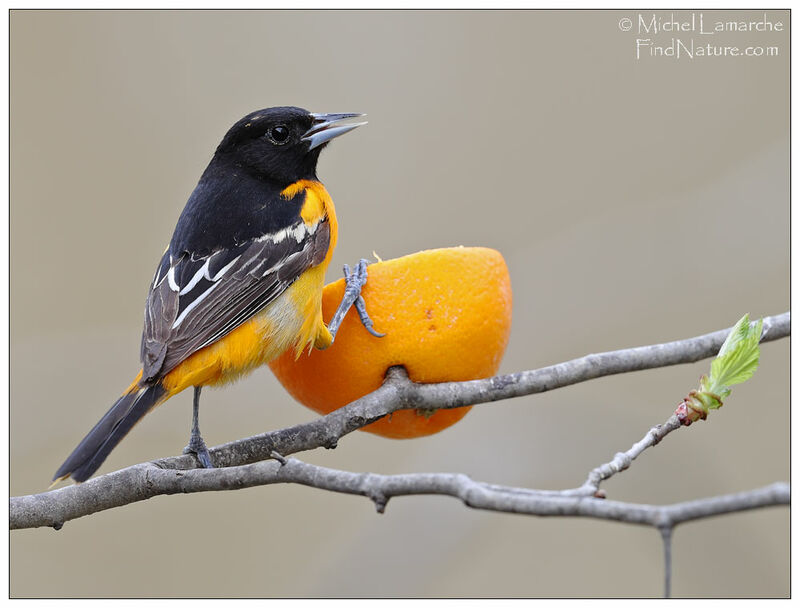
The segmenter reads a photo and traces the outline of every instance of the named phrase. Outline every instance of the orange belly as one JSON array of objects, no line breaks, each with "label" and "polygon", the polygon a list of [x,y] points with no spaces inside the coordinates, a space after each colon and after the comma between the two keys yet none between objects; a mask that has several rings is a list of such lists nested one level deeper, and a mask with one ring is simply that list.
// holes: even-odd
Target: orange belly
[{"label": "orange belly", "polygon": [[322,319],[321,299],[326,263],[307,271],[282,294],[255,316],[216,342],[192,354],[162,379],[161,384],[173,395],[191,386],[220,385],[234,380],[277,357],[289,348],[295,347],[297,355],[310,345],[327,346],[330,341],[330,335]]}]

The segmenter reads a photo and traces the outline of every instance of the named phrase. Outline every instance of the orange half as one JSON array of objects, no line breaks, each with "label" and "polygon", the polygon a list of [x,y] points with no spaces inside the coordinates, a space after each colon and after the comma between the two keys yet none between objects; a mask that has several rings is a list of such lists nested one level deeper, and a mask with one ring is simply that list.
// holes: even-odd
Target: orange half
[{"label": "orange half", "polygon": [[[355,310],[348,311],[332,345],[327,350],[304,352],[296,360],[293,348],[269,364],[282,384],[295,399],[320,414],[327,414],[379,388],[389,367],[399,365],[405,366],[411,380],[422,383],[461,381],[489,377],[497,372],[510,335],[512,304],[510,279],[504,259],[497,250],[478,247],[458,247],[423,251],[399,258],[368,265],[368,279],[362,293],[375,330],[387,334],[382,338],[373,337],[362,325]],[[404,409],[366,426],[362,430],[392,438],[410,438],[433,434],[459,421],[472,406],[432,412]],[[332,317],[343,296],[345,280],[341,279],[324,287],[322,307],[324,320]]]}]

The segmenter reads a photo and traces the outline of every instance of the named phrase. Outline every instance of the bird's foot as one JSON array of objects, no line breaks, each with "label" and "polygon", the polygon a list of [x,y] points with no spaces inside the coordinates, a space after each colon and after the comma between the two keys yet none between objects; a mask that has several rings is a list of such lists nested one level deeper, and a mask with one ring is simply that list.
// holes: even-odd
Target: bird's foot
[{"label": "bird's foot", "polygon": [[192,434],[188,445],[183,450],[183,454],[194,454],[204,469],[205,468],[214,468],[211,459],[210,454],[204,441],[199,434]]},{"label": "bird's foot", "polygon": [[342,301],[328,326],[329,331],[334,339],[341,323],[350,307],[354,305],[362,323],[369,333],[376,337],[382,337],[386,335],[373,329],[373,323],[366,310],[365,302],[360,293],[367,281],[367,260],[361,259],[352,273],[348,264],[343,265],[346,286]]}]

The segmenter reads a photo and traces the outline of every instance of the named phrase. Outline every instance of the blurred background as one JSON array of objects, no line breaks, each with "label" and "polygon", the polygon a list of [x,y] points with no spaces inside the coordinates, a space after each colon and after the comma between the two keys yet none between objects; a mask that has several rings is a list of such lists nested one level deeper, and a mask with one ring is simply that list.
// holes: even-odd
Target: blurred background
[{"label": "blurred background", "polygon": [[[294,104],[319,112],[367,112],[370,125],[333,143],[322,155],[318,172],[337,204],[341,238],[329,274],[375,251],[385,259],[436,246],[479,245],[500,249],[509,265],[514,291],[514,322],[501,373],[535,368],[595,352],[680,339],[730,326],[746,311],[755,317],[782,313],[789,305],[789,14],[770,10],[765,18],[784,22],[783,32],[716,34],[639,31],[635,11],[11,11],[11,495],[44,492],[54,471],[136,374],[144,298],[156,264],[192,189],[228,126],[253,109]],[[474,511],[445,496],[394,498],[381,516],[367,499],[290,486],[272,486],[239,491],[157,498],[69,522],[61,529],[22,530],[11,533],[11,596],[200,597],[659,596],[663,590],[660,534],[652,529],[592,520],[547,519]],[[340,440],[339,448],[298,455],[309,462],[356,472],[459,472],[493,483],[555,489],[579,486],[589,470],[629,447],[669,414],[708,368],[707,362],[601,379],[544,394],[476,407],[458,424],[432,437],[398,442],[359,432]],[[707,420],[676,433],[603,486],[612,499],[661,504],[741,491],[789,478],[789,342],[765,344],[759,371]],[[674,532],[674,596],[789,596],[789,510],[775,508],[682,525]],[[210,445],[310,420],[316,415],[293,401],[265,367],[229,388],[203,393],[203,432]],[[100,473],[180,452],[188,437],[192,397],[188,391],[146,417],[109,457]],[[674,42],[778,48],[777,57],[656,57],[636,38],[667,48]],[[706,31],[717,21],[761,20],[760,12],[703,11]],[[677,11],[675,20],[691,20],[692,12]],[[669,21],[669,11],[643,15]]]}]

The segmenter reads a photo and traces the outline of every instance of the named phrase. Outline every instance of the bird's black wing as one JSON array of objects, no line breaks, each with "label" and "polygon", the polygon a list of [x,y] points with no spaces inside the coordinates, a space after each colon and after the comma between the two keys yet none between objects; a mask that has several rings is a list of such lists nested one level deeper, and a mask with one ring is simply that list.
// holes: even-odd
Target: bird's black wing
[{"label": "bird's black wing", "polygon": [[144,329],[141,346],[141,358],[143,366],[143,381],[152,382],[162,377],[194,352],[218,340],[250,318],[276,298],[306,270],[321,263],[327,253],[330,242],[330,226],[326,217],[310,227],[298,217],[296,222],[281,230],[266,234],[230,248],[219,249],[200,257],[185,251],[177,254],[167,249],[156,272],[146,301]]}]

